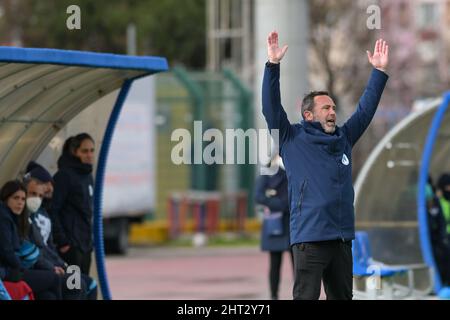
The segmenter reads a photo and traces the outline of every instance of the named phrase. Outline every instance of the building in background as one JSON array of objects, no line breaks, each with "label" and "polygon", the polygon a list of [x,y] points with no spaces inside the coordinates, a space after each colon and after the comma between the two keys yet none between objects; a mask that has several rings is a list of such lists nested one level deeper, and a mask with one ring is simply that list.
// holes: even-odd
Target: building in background
[{"label": "building in background", "polygon": [[254,16],[255,0],[208,0],[207,5],[207,67],[209,71],[220,71],[225,67],[229,68],[235,71],[238,70],[242,78],[247,84],[251,84],[253,80],[254,34]]},{"label": "building in background", "polygon": [[389,103],[409,110],[416,99],[434,97],[439,95],[450,87],[450,0],[397,0],[393,1],[382,0],[382,29],[380,34],[388,39],[391,45],[391,61],[390,66],[394,79],[390,84],[392,91],[389,97]]},{"label": "building in background", "polygon": [[228,67],[237,73],[248,87],[253,89],[256,120],[256,127],[265,128],[266,124],[259,111],[261,107],[260,94],[264,65],[267,60],[267,53],[266,42],[268,33],[276,29],[280,35],[280,44],[289,44],[289,51],[283,61],[283,71],[281,75],[283,103],[291,122],[299,121],[298,100],[308,89],[308,59],[307,55],[309,23],[308,6],[308,1],[290,0],[275,1],[267,0],[210,0],[208,3],[207,18],[208,23],[207,28],[207,65],[209,70],[217,71]]}]

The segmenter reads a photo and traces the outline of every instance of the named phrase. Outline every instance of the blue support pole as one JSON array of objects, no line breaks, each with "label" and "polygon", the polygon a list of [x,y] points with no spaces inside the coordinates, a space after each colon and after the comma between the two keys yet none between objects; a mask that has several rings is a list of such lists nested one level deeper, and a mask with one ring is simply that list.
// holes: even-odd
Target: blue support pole
[{"label": "blue support pole", "polygon": [[99,281],[102,294],[104,300],[110,300],[112,299],[109,287],[104,258],[105,258],[103,235],[103,223],[102,219],[103,197],[103,191],[104,179],[108,155],[115,127],[133,80],[126,80],[123,85],[118,97],[116,103],[110,116],[104,137],[99,156],[95,182],[94,201],[94,236],[95,254]]}]

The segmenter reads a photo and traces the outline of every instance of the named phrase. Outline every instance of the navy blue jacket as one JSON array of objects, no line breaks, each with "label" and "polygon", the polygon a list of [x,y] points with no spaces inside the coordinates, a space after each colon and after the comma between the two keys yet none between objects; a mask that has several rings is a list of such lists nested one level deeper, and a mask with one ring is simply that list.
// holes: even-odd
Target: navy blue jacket
[{"label": "navy blue jacket", "polygon": [[265,67],[262,91],[263,113],[271,133],[275,129],[279,129],[279,136],[280,154],[287,172],[290,207],[290,222],[291,244],[341,239],[346,241],[354,238],[354,192],[352,182],[352,148],[367,128],[374,115],[388,78],[386,74],[376,69],[373,69],[366,88],[359,101],[356,112],[348,119],[342,127],[337,127],[333,134],[325,133],[319,122],[303,122],[291,125],[281,104],[279,79],[280,75],[280,64],[272,64]]},{"label": "navy blue jacket", "polygon": [[[287,189],[288,191],[288,183],[285,170],[279,168],[276,174],[272,175],[262,175],[258,177],[255,189],[255,202],[269,208],[271,212],[283,212],[282,220],[283,226],[283,234],[278,236],[273,236],[268,234],[263,225],[261,237],[261,249],[264,251],[282,251],[290,249],[289,230],[289,203]],[[272,196],[267,195],[266,191],[270,189],[273,190],[277,193]]]},{"label": "navy blue jacket", "polygon": [[93,199],[93,190],[94,184],[92,174],[92,165],[84,164],[76,157],[69,155],[63,154],[58,161],[58,171],[54,176],[54,192],[50,207],[50,216],[52,219],[53,233],[54,239],[58,247],[70,245],[86,253],[91,251],[93,247],[92,233]]},{"label": "navy blue jacket", "polygon": [[[19,235],[17,225],[18,227],[18,216],[13,213],[4,203],[0,203],[0,268],[4,269],[6,275],[13,269],[22,269],[21,263],[19,258],[16,254],[20,247],[22,240]],[[53,264],[51,263],[43,256],[40,250],[38,259],[32,268],[34,269],[47,270],[53,270]],[[32,239],[26,239],[32,241]]]},{"label": "navy blue jacket", "polygon": [[[29,240],[35,244],[40,250],[40,258],[45,261],[46,264],[50,266],[52,271],[55,265],[65,269],[66,264],[59,255],[56,248],[53,243],[53,239],[51,231],[51,225],[50,218],[48,214],[42,206],[38,211],[30,215],[30,221],[31,219],[29,234]],[[50,226],[50,232],[47,240],[42,236],[43,232],[47,232],[47,230],[40,230],[44,227],[40,224],[47,219]]]}]

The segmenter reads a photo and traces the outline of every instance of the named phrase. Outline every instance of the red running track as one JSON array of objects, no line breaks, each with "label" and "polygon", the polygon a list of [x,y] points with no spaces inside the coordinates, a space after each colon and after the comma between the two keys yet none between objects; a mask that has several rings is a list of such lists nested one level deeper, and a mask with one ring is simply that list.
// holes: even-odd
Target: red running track
[{"label": "red running track", "polygon": [[[210,248],[133,248],[126,257],[108,256],[106,262],[108,276],[113,299],[122,299],[169,300],[177,299],[184,300],[198,300],[235,299],[239,300],[254,299],[270,299],[268,275],[269,269],[269,253],[261,252],[258,247]],[[293,274],[289,256],[286,251],[283,258],[279,297],[284,300],[292,299]]]}]

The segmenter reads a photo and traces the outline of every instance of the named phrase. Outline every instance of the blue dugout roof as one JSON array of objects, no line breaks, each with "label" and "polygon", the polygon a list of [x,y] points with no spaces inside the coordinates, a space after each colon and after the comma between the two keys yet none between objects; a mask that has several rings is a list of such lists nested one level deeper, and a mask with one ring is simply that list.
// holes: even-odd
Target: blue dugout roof
[{"label": "blue dugout roof", "polygon": [[18,48],[10,47],[0,47],[0,166],[0,183],[13,178],[24,168],[29,160],[36,157],[59,130],[67,124],[70,120],[95,101],[113,91],[121,88],[125,81],[168,70],[168,64],[166,58],[154,57],[143,57],[87,52],[51,49]]}]

